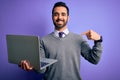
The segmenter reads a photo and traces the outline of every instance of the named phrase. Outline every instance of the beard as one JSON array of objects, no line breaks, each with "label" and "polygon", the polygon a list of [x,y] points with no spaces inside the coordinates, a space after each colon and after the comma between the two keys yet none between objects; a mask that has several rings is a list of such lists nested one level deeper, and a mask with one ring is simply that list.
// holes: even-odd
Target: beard
[{"label": "beard", "polygon": [[[54,23],[56,29],[60,29],[66,26],[68,21],[68,18],[65,22],[65,20],[56,19],[58,20],[52,22]],[[58,24],[59,21],[63,22],[63,24]]]}]

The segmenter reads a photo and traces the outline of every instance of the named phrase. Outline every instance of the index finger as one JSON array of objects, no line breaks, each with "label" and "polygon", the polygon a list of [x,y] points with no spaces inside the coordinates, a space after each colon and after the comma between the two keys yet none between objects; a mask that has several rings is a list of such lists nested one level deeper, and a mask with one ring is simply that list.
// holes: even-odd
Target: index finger
[{"label": "index finger", "polygon": [[83,32],[79,35],[86,35],[90,32],[88,31],[84,32]]}]

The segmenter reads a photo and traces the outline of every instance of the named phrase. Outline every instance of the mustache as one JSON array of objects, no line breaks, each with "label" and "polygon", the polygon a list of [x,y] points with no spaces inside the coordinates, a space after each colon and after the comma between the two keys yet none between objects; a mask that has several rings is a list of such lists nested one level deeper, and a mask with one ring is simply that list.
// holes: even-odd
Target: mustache
[{"label": "mustache", "polygon": [[57,19],[56,22],[63,21],[65,20]]}]

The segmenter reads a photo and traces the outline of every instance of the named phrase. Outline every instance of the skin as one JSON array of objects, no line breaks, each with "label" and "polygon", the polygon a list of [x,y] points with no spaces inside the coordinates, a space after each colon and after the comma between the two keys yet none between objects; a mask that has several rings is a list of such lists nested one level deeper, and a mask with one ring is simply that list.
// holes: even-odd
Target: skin
[{"label": "skin", "polygon": [[[59,6],[61,7],[56,7],[54,10],[54,12],[52,16],[53,24],[55,25],[55,29],[61,32],[65,30],[67,27],[67,25],[66,25],[69,19],[69,17],[67,13],[67,9],[65,7]],[[94,40],[95,41],[100,39],[100,35],[96,32],[92,30],[88,30],[88,31],[81,33],[81,35],[86,35],[89,40]],[[21,68],[28,71],[33,70],[33,68],[30,64],[30,62],[26,60],[22,60],[20,66]]]},{"label": "skin", "polygon": [[69,19],[69,17],[67,13],[67,9],[64,7],[56,7],[54,10],[52,17],[53,22],[55,26],[55,29],[61,32],[67,28],[67,25],[66,25]]}]

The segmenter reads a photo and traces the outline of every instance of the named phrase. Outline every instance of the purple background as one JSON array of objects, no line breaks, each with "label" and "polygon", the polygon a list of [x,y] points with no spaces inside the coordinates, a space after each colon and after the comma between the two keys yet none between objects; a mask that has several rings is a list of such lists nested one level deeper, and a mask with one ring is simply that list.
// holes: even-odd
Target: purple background
[{"label": "purple background", "polygon": [[[100,61],[98,65],[93,65],[88,62],[83,58],[81,58],[81,76],[83,80],[120,80],[120,63],[119,59],[120,55],[120,47],[119,43],[120,39],[119,33],[120,21],[120,1],[118,0],[73,0],[64,0],[62,1],[66,2],[70,9],[70,19],[68,24],[68,28],[72,31],[79,34],[90,29],[92,29],[99,33],[103,36],[104,40],[103,45],[103,53]],[[40,79],[42,75],[38,74],[34,72],[28,72],[21,69],[16,65],[8,63],[7,51],[6,44],[6,34],[19,34],[34,35],[38,35],[42,37],[54,30],[54,26],[52,22],[51,15],[51,11],[54,3],[60,0],[0,0],[0,80],[40,80]],[[88,41],[92,46],[93,42],[92,41]]]}]

